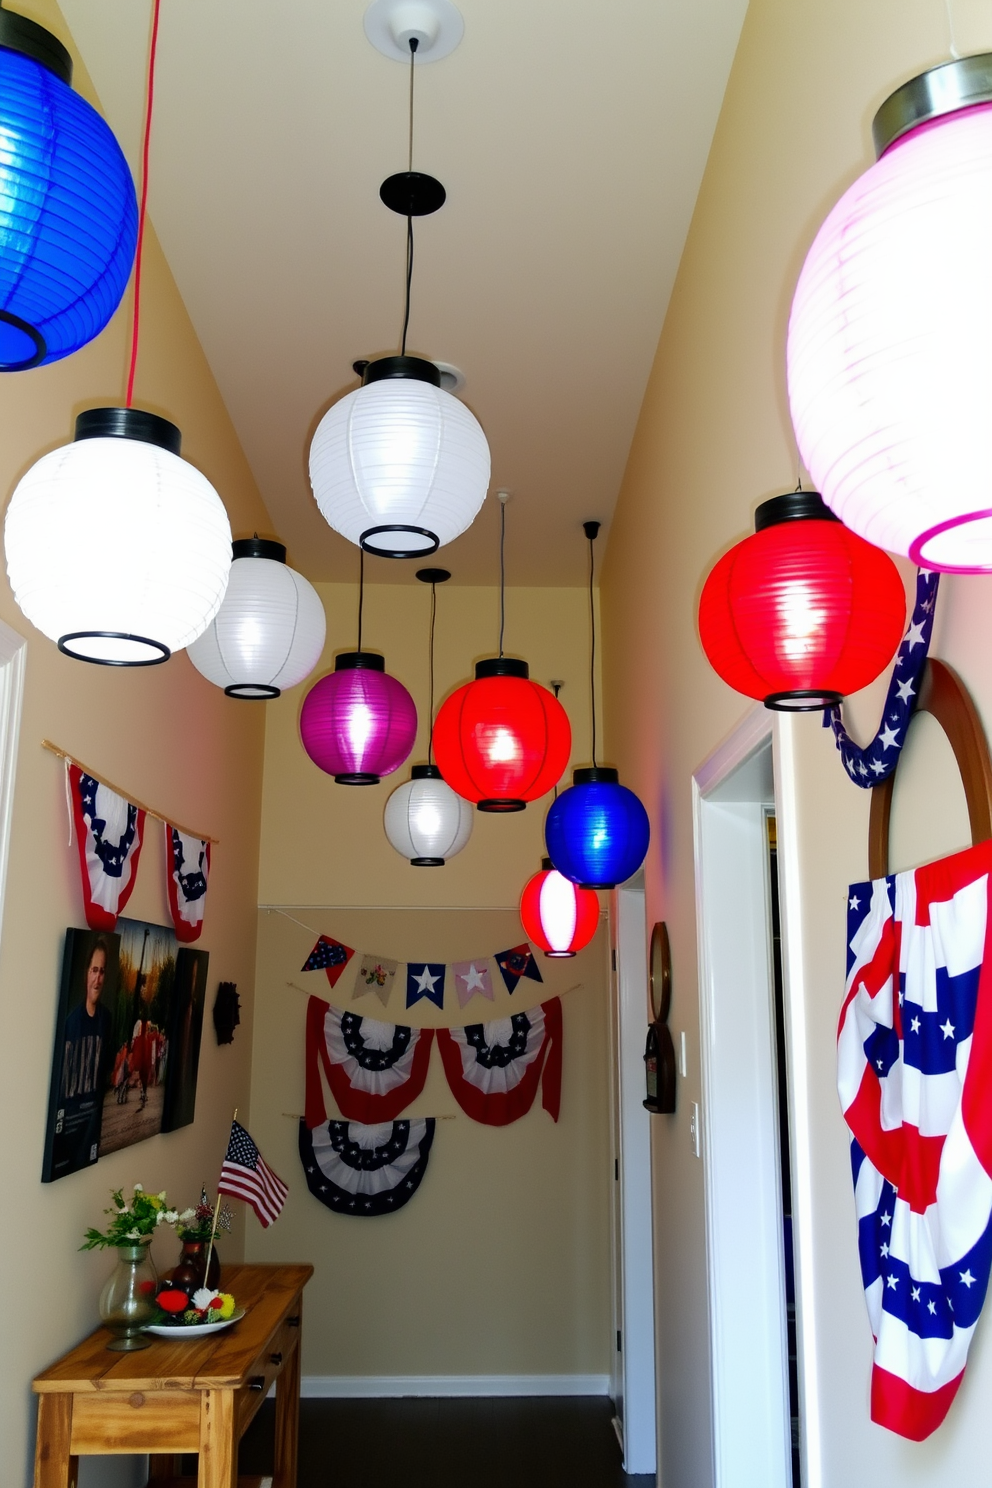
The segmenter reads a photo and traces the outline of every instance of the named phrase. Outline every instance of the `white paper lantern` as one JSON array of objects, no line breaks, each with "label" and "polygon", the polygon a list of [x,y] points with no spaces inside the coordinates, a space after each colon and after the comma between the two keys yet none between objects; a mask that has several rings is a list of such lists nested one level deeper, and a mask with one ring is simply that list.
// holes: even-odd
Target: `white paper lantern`
[{"label": "white paper lantern", "polygon": [[793,303],[788,336],[788,384],[793,423],[803,460],[822,496],[846,525],[875,545],[907,556],[924,567],[961,572],[992,571],[992,148],[992,56],[961,59],[915,79],[887,100],[875,118],[875,138],[881,157],[844,195],[822,225],[803,267]]},{"label": "white paper lantern", "polygon": [[226,511],[216,491],[201,473],[179,457],[180,431],[166,420],[136,409],[95,409],[78,416],[74,442],[40,458],[18,483],[7,509],[4,535],[8,575],[16,601],[27,618],[71,657],[109,665],[136,666],[160,663],[198,637],[217,613],[226,590],[231,563],[231,535]]},{"label": "white paper lantern", "polygon": [[325,644],[326,620],[323,606],[311,583],[287,565],[284,545],[257,537],[234,542],[230,578],[224,601],[207,630],[187,649],[191,661],[204,677],[233,697],[250,700],[268,700],[304,680],[316,666]]},{"label": "white paper lantern", "polygon": [[384,808],[384,827],[388,839],[397,852],[416,866],[441,866],[464,848],[471,834],[473,818],[473,806],[460,797],[445,783],[437,766],[413,766],[410,780],[391,793]]},{"label": "white paper lantern", "polygon": [[425,556],[453,540],[471,525],[485,498],[490,476],[490,455],[485,435],[472,413],[459,399],[441,389],[439,372],[432,362],[410,357],[389,357],[369,364],[365,384],[333,405],[323,417],[314,436],[310,453],[310,478],[317,504],[330,526],[371,553],[396,558]]}]

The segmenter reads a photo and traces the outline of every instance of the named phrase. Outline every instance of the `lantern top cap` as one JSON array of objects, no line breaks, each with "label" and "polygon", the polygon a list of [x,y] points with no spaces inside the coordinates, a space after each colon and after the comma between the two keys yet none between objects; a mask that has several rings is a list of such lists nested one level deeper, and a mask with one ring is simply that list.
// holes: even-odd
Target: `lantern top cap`
[{"label": "lantern top cap", "polygon": [[337,654],[335,658],[335,672],[356,669],[363,669],[381,672],[385,672],[385,661],[382,655],[366,651],[356,651]]},{"label": "lantern top cap", "polygon": [[896,141],[918,126],[977,105],[992,102],[992,53],[980,53],[954,60],[929,70],[909,80],[887,98],[875,114],[872,129],[876,158],[880,158]]},{"label": "lantern top cap", "polygon": [[476,680],[493,677],[506,676],[529,679],[529,667],[527,662],[517,658],[505,657],[485,658],[476,663],[475,670]]},{"label": "lantern top cap", "polygon": [[22,15],[0,8],[0,48],[19,53],[28,57],[42,65],[67,85],[71,86],[73,66],[70,53],[55,36],[37,23]]},{"label": "lantern top cap", "polygon": [[598,783],[619,784],[619,772],[616,768],[601,766],[579,768],[573,770],[573,785],[592,783]]},{"label": "lantern top cap", "polygon": [[411,768],[411,780],[430,779],[439,780],[443,780],[442,772],[438,766],[431,764],[425,765],[416,765]]},{"label": "lantern top cap", "polygon": [[428,383],[436,388],[441,388],[441,373],[434,362],[418,357],[402,355],[394,355],[376,359],[365,364],[361,372],[363,387],[374,382],[388,380],[413,380]]},{"label": "lantern top cap", "polygon": [[275,541],[260,538],[256,535],[251,538],[234,540],[232,544],[232,559],[236,560],[242,558],[266,559],[284,564],[286,563],[287,551],[284,545]]},{"label": "lantern top cap", "polygon": [[826,506],[818,492],[801,490],[784,494],[760,503],[755,511],[754,522],[756,533],[772,526],[795,520],[813,520],[838,522],[839,518]]},{"label": "lantern top cap", "polygon": [[541,860],[541,871],[548,872],[553,870],[553,864],[551,858],[545,855]]},{"label": "lantern top cap", "polygon": [[76,417],[74,441],[98,438],[122,438],[157,446],[179,457],[181,448],[181,432],[178,427],[166,419],[141,409],[114,407],[85,410]]}]

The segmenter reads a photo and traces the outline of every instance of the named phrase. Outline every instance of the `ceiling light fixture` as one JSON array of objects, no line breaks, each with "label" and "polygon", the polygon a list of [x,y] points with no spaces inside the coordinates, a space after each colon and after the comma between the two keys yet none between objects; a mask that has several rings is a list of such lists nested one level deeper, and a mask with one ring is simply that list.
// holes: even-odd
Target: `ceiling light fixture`
[{"label": "ceiling light fixture", "polygon": [[300,730],[304,749],[316,765],[340,784],[361,786],[378,784],[381,778],[400,768],[412,751],[417,731],[417,712],[412,697],[399,681],[386,673],[382,655],[362,650],[364,587],[364,550],[360,555],[357,651],[339,654],[335,659],[335,672],[322,678],[309,689],[301,709]]},{"label": "ceiling light fixture", "polygon": [[[231,531],[224,506],[208,479],[180,458],[181,431],[170,421],[132,406],[139,339],[142,250],[147,204],[148,166],[160,0],[154,0],[145,112],[142,189],[138,225],[131,349],[125,407],[90,409],[77,416],[74,441],[43,456],[18,483],[7,508],[4,533],[8,575],[17,603],[27,618],[74,659],[106,665],[131,667],[159,664],[200,636],[218,611],[226,589],[231,563]],[[99,554],[99,575],[94,572],[93,554]]]},{"label": "ceiling light fixture", "polygon": [[869,541],[930,569],[967,573],[992,571],[992,468],[989,433],[992,402],[992,274],[992,53],[957,59],[918,76],[892,94],[875,114],[873,133],[878,159],[847,191],[824,221],[806,259],[794,297],[788,333],[788,384],[792,419],[802,457],[825,500],[847,526]]},{"label": "ceiling light fixture", "polygon": [[416,573],[417,580],[431,585],[429,640],[429,670],[428,763],[412,767],[410,781],[398,787],[387,800],[384,812],[384,829],[390,844],[414,866],[441,866],[465,847],[471,834],[473,819],[471,806],[451,789],[432,760],[434,707],[434,640],[436,613],[436,585],[450,579],[450,571],[440,568],[425,568]]},{"label": "ceiling light fixture", "polygon": [[476,803],[479,811],[494,813],[517,812],[552,789],[566,768],[571,748],[571,729],[565,709],[549,690],[530,680],[527,662],[503,655],[505,612],[505,505],[509,493],[500,491],[500,623],[498,656],[477,662],[474,681],[458,689],[441,705],[434,728],[434,750],[444,778],[461,797]]},{"label": "ceiling light fixture", "polygon": [[484,433],[471,411],[442,386],[443,372],[437,363],[407,354],[414,256],[413,218],[432,214],[443,205],[447,193],[438,179],[413,169],[414,86],[416,58],[430,59],[431,50],[452,37],[450,13],[462,20],[448,0],[377,0],[366,15],[366,32],[393,40],[385,55],[397,55],[390,46],[404,44],[399,56],[409,62],[409,142],[407,170],[386,178],[378,193],[385,206],[406,219],[405,299],[399,354],[361,364],[363,384],[331,406],[318,425],[310,448],[310,478],[317,505],[331,527],[372,554],[393,559],[426,557],[468,529],[484,501],[490,477],[490,454]]},{"label": "ceiling light fixture", "polygon": [[313,586],[286,563],[285,545],[256,536],[233,542],[233,558],[228,586],[220,609],[206,631],[187,648],[190,660],[201,674],[231,697],[247,700],[269,700],[303,681],[318,663],[325,642],[326,620],[323,605]]},{"label": "ceiling light fixture", "polygon": [[594,542],[602,525],[596,520],[582,524],[589,543],[589,591],[591,631],[590,674],[593,766],[573,770],[573,785],[556,796],[545,823],[545,840],[552,864],[565,878],[585,889],[611,889],[630,878],[642,865],[650,840],[650,823],[644,807],[635,793],[620,784],[617,769],[599,766],[596,759],[595,618],[594,587]]},{"label": "ceiling light fixture", "polygon": [[125,158],[107,123],[72,87],[72,62],[68,51],[51,33],[27,18],[0,7],[0,139],[3,145],[0,184],[0,371],[17,371],[56,361],[78,350],[106,326],[124,294],[134,257],[138,215],[133,182]]}]

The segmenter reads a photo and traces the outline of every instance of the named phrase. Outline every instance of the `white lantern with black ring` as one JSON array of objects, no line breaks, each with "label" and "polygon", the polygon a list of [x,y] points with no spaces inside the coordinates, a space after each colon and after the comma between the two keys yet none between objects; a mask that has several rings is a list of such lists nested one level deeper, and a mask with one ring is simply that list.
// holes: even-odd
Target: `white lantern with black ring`
[{"label": "white lantern with black ring", "polygon": [[384,828],[390,844],[414,866],[441,866],[465,847],[471,834],[473,819],[472,805],[457,795],[443,780],[440,770],[435,764],[412,766],[410,780],[391,793],[384,808]]},{"label": "white lantern with black ring", "polygon": [[8,576],[18,605],[27,618],[69,657],[98,664],[130,667],[160,664],[199,637],[216,615],[226,591],[231,563],[231,532],[224,504],[206,477],[180,457],[181,431],[168,420],[136,408],[89,409],[77,417],[73,442],[41,457],[17,484],[6,513],[4,535]]},{"label": "white lantern with black ring", "polygon": [[246,700],[268,700],[303,681],[316,666],[325,644],[326,622],[323,606],[312,585],[286,563],[286,547],[280,543],[256,537],[234,541],[230,579],[222,606],[205,632],[187,649],[190,659],[199,672],[228,696]]}]

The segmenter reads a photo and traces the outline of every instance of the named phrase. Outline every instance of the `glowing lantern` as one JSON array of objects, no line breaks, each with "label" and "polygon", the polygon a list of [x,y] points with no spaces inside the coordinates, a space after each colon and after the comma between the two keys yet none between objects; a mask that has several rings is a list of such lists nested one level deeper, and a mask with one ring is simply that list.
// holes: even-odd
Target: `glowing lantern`
[{"label": "glowing lantern", "polygon": [[600,911],[599,899],[594,891],[579,887],[554,869],[548,857],[542,860],[542,871],[532,877],[525,886],[520,899],[520,917],[526,936],[550,958],[564,958],[573,956],[593,939],[598,927]]},{"label": "glowing lantern", "polygon": [[549,811],[545,826],[545,839],[550,859],[560,874],[585,889],[611,889],[630,878],[642,865],[650,841],[650,824],[645,808],[635,793],[620,784],[617,769],[598,766],[573,770],[573,786],[559,794]]},{"label": "glowing lantern", "polygon": [[305,750],[316,765],[334,778],[337,784],[372,785],[404,764],[413,747],[417,729],[417,712],[412,698],[402,684],[385,672],[383,656],[360,651],[340,654],[335,658],[335,672],[320,679],[308,692],[301,711],[300,730]]},{"label": "glowing lantern", "polygon": [[390,844],[414,866],[443,866],[446,860],[460,852],[470,839],[473,820],[471,807],[446,784],[438,767],[434,765],[412,766],[410,781],[399,786],[388,798],[384,812],[384,828]]}]

